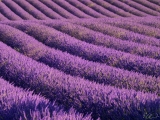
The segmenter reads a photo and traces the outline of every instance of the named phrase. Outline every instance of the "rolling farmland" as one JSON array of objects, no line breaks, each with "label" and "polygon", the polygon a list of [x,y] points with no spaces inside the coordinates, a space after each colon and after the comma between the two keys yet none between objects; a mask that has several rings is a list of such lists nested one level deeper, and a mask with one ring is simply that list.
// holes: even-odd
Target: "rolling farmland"
[{"label": "rolling farmland", "polygon": [[160,4],[159,0],[1,0],[0,3],[0,120],[160,120]]}]

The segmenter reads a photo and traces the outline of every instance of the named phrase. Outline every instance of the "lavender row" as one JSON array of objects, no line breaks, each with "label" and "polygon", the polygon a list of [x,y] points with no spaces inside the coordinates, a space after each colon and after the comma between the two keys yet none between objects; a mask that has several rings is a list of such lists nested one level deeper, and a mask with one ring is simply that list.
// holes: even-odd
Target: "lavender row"
[{"label": "lavender row", "polygon": [[[139,74],[132,72],[125,71],[120,69],[113,68],[102,64],[92,62],[76,57],[64,52],[62,52],[58,50],[52,49],[44,45],[33,38],[20,31],[8,26],[4,25],[0,25],[1,28],[0,33],[1,38],[0,36],[1,41],[10,46],[14,49],[23,54],[35,60],[40,62],[45,63],[45,64],[60,70],[68,74],[75,76],[79,76],[90,80],[95,82],[100,83],[106,84],[122,88],[133,89],[137,91],[151,92],[153,93],[160,94],[159,88],[160,86],[159,85],[160,81],[158,79],[151,77]],[[7,34],[10,33],[9,35]]]},{"label": "lavender row", "polygon": [[59,14],[55,12],[51,9],[49,8],[45,5],[39,1],[27,0],[27,2],[28,2],[40,11],[47,16],[52,19],[63,19],[63,17],[59,15]]},{"label": "lavender row", "polygon": [[[69,35],[86,42],[89,43],[106,47],[111,48],[125,52],[142,56],[143,57],[147,57],[151,58],[158,59],[160,60],[160,48],[157,47],[144,45],[128,41],[125,41],[111,37],[107,35],[101,34],[103,33],[96,32],[92,30],[82,27],[81,26],[72,24],[73,23],[60,22],[54,23],[56,22],[45,22],[44,24],[50,27],[52,27],[62,32],[69,34]],[[101,24],[89,24],[89,26],[90,27],[94,29],[95,28]],[[109,25],[108,29],[112,29],[111,25],[110,27]],[[102,23],[100,27],[103,27],[103,25]],[[88,24],[86,25],[82,24],[85,26],[87,26]],[[111,32],[110,30],[107,31]]]},{"label": "lavender row", "polygon": [[[112,36],[118,38],[122,40],[134,42],[143,44],[150,45],[158,47],[160,47],[160,43],[159,39],[158,39],[151,37],[146,36],[138,33],[135,33],[131,31],[116,27],[117,26],[110,26],[112,25],[101,23],[105,21],[105,19],[102,20],[102,19],[97,20],[91,19],[87,19],[89,20],[77,21],[79,20],[67,21],[69,22],[83,26],[93,30],[96,31],[103,33],[103,34]],[[113,21],[113,19],[106,19],[108,21]]]},{"label": "lavender row", "polygon": [[146,0],[145,1],[133,0],[134,1],[143,5],[149,8],[158,12],[160,12],[159,6],[160,8],[160,6],[154,4]]},{"label": "lavender row", "polygon": [[137,23],[129,22],[122,22],[118,21],[120,22],[116,21],[117,22],[111,21],[105,21],[103,22],[117,27],[118,27],[132,31],[136,33],[138,33],[153,37],[158,38],[156,39],[160,39],[160,29],[155,28],[148,26],[142,25]]},{"label": "lavender row", "polygon": [[134,15],[144,17],[142,16],[147,16],[149,15],[145,13],[134,8],[130,6],[125,4],[122,2],[115,0],[111,0],[113,1],[106,1],[113,5],[120,8],[120,9],[124,9],[123,10],[128,12]]},{"label": "lavender row", "polygon": [[118,8],[115,6],[108,3],[104,1],[100,0],[96,1],[98,0],[90,0],[93,2],[103,7],[108,10],[110,10],[110,11],[115,13],[123,17],[130,17],[134,15],[132,14],[130,14],[130,13]]},{"label": "lavender row", "polygon": [[40,0],[40,2],[41,2],[50,8],[54,11],[56,12],[65,18],[72,19],[79,18],[77,17],[66,10],[58,5],[54,2],[52,1],[50,1],[46,0],[48,1],[44,0]]},{"label": "lavender row", "polygon": [[15,13],[23,19],[26,20],[35,20],[35,18],[31,15],[28,13],[18,5],[13,1],[9,0],[11,1],[3,0],[5,1],[1,1],[6,5]]},{"label": "lavender row", "polygon": [[151,27],[160,29],[160,21],[152,17],[147,17],[146,21],[143,20],[145,19],[139,20],[137,20],[137,23],[139,23],[143,25],[150,26]]},{"label": "lavender row", "polygon": [[[139,23],[143,25],[150,26],[156,28],[160,28],[159,25],[160,27],[160,20],[159,22],[158,17],[155,17],[152,16],[148,17],[135,17],[131,19],[132,18],[118,18],[114,19],[108,18],[102,19],[94,20],[95,23],[95,21],[99,22],[103,22],[107,20],[109,21],[116,22],[123,22],[121,23],[129,22],[133,23],[134,21],[134,24],[138,24]],[[84,20],[87,21],[89,22],[89,20]]]},{"label": "lavender row", "polygon": [[96,11],[108,17],[121,17],[119,15],[115,14],[115,13],[108,10],[98,5],[91,1],[79,0],[80,2],[86,5]]},{"label": "lavender row", "polygon": [[[126,19],[121,18],[123,19],[119,19],[115,20],[117,19],[111,19],[114,21],[128,22],[134,22],[135,24],[138,23],[145,25],[150,26],[157,28],[160,28],[160,27],[157,27],[159,26],[160,22],[158,19],[158,17],[155,17],[151,16],[149,17],[140,17],[142,18],[138,17],[135,17],[131,19],[130,18]],[[157,26],[155,25],[159,25]]]},{"label": "lavender row", "polygon": [[[153,23],[157,22],[155,23],[159,22],[158,23],[160,22],[159,19],[160,19],[159,16],[154,16],[140,17],[135,16],[133,17],[124,17],[110,18],[108,17],[104,18],[100,18],[94,19],[95,18],[85,19],[83,20],[87,21],[91,20],[92,23],[93,21],[94,20],[100,22],[108,21],[119,22],[131,22],[138,23],[143,21],[145,23],[152,22]],[[71,20],[71,22],[76,21],[78,20]],[[82,22],[84,21],[80,21],[78,22]]]},{"label": "lavender row", "polygon": [[157,5],[160,5],[160,1],[154,0],[147,0],[151,3],[153,3]]},{"label": "lavender row", "polygon": [[63,1],[63,2],[59,0],[51,0],[54,2],[65,9],[66,10],[70,12],[72,14],[80,18],[92,18],[92,17],[86,14],[75,7],[70,4],[66,1]]},{"label": "lavender row", "polygon": [[67,0],[67,2],[79,9],[85,13],[95,18],[99,18],[103,17],[104,19],[105,16],[97,12],[85,5],[78,1],[72,0]]},{"label": "lavender row", "polygon": [[46,119],[50,120],[53,119],[70,119],[78,120],[82,119],[86,120],[90,120],[91,118],[90,116],[82,117],[84,115],[80,114],[77,114],[74,109],[71,109],[68,114],[62,110],[62,107],[58,107],[55,103],[51,103],[46,99],[42,97],[37,95],[33,95],[33,92],[29,92],[28,90],[24,90],[21,88],[16,87],[12,84],[9,83],[5,80],[1,78],[0,79],[0,104],[0,111],[1,119],[7,120],[8,119],[14,119],[18,120],[28,119],[32,120],[39,119],[37,120]]},{"label": "lavender row", "polygon": [[99,18],[99,20],[106,20],[104,19],[108,20],[112,20],[116,22],[117,21],[124,22],[128,21],[129,22],[139,23],[137,22],[142,21],[145,23],[150,22],[154,22],[152,23],[156,22],[160,22],[158,19],[160,17],[156,16],[152,16],[142,17],[138,17],[134,16],[136,17],[124,18],[126,17],[119,18],[121,17],[114,19],[116,18]]},{"label": "lavender row", "polygon": [[156,24],[160,24],[160,20],[159,22],[158,17],[155,17],[151,16],[149,17],[140,17],[142,18],[138,17],[135,17],[131,19],[130,18],[128,19],[123,19],[123,18],[119,20],[114,19],[113,21],[117,21],[126,22],[134,22],[136,24],[140,23],[141,24],[145,24],[149,23]]},{"label": "lavender row", "polygon": [[30,14],[37,19],[45,20],[50,19],[50,18],[45,15],[34,7],[26,1],[16,0],[13,1],[16,3],[26,11]]},{"label": "lavender row", "polygon": [[131,1],[127,1],[119,0],[122,2],[126,4],[139,10],[151,15],[155,16],[159,16],[160,14],[160,13],[149,8],[144,6],[145,5],[142,5],[130,0]]},{"label": "lavender row", "polygon": [[[121,22],[121,23],[125,23],[127,21],[131,19],[120,19],[117,18],[118,20],[114,19],[110,19],[106,18],[108,19],[100,19],[96,20],[92,19],[80,21],[77,20],[67,21],[70,22],[82,25],[83,26],[87,27],[96,31],[102,32],[103,34],[107,34],[123,40],[127,40],[140,43],[145,44],[151,45],[159,47],[160,43],[160,41],[158,39],[150,37],[136,33],[132,32],[131,31],[120,28],[113,26],[111,26],[107,24],[103,24],[102,22],[106,22],[105,21],[113,23],[115,22],[115,24],[119,19]],[[148,22],[143,20],[144,18],[141,20],[137,19],[140,21],[139,22],[143,21],[143,24],[151,22],[152,24],[152,21],[148,21]],[[136,19],[134,19],[134,23],[135,21]],[[93,27],[91,26],[92,24],[93,26]],[[150,18],[153,19],[155,18]],[[97,25],[94,25],[95,24]]]},{"label": "lavender row", "polygon": [[144,25],[151,26],[151,27],[160,29],[160,23],[158,22],[153,22],[155,23],[151,22],[145,22],[141,21],[143,22],[140,21],[139,23]]},{"label": "lavender row", "polygon": [[57,103],[62,104],[67,108],[74,107],[77,111],[85,113],[92,113],[92,117],[95,119],[99,117],[103,120],[108,119],[130,119],[134,117],[139,119],[143,119],[143,117],[146,117],[146,113],[149,114],[155,114],[160,115],[159,111],[158,113],[160,99],[157,95],[139,92],[135,92],[134,90],[119,89],[109,86],[105,86],[87,81],[81,78],[75,77],[70,76],[49,67],[43,64],[37,62],[31,59],[21,55],[17,52],[0,42],[0,64],[1,62],[0,70],[0,74],[8,80],[12,80],[18,85],[24,86],[28,86],[32,91],[33,89],[36,93],[40,93],[51,100],[56,100]]},{"label": "lavender row", "polygon": [[150,58],[137,56],[111,49],[100,46],[93,45],[76,39],[58,31],[52,28],[50,28],[46,26],[34,23],[28,23],[8,22],[4,23],[14,27],[15,27],[21,30],[34,37],[41,42],[45,43],[44,44],[54,48],[59,49],[63,51],[67,51],[67,52],[72,54],[83,58],[88,60],[97,62],[104,63],[108,65],[116,67],[121,68],[132,71],[140,72],[141,73],[150,75],[158,77],[160,74],[160,61],[153,59]]},{"label": "lavender row", "polygon": [[0,12],[0,21],[5,21],[9,19],[7,18],[2,14]]},{"label": "lavender row", "polygon": [[[159,12],[148,7],[144,6],[144,4],[139,4],[139,3],[134,1],[130,1],[127,3],[125,2],[127,1],[122,1],[126,3],[124,4],[127,4],[131,6],[146,13],[154,16],[159,16],[160,14]],[[119,0],[121,1],[123,0]]]},{"label": "lavender row", "polygon": [[0,13],[4,15],[6,17],[11,20],[22,20],[22,18],[17,15],[13,12],[2,2],[0,2]]}]

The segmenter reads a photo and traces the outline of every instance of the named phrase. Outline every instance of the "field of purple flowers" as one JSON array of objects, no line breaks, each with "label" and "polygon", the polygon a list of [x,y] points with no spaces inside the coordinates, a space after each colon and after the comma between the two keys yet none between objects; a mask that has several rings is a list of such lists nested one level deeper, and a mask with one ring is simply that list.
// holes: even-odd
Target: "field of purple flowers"
[{"label": "field of purple flowers", "polygon": [[160,0],[1,0],[0,3],[0,120],[160,120]]}]

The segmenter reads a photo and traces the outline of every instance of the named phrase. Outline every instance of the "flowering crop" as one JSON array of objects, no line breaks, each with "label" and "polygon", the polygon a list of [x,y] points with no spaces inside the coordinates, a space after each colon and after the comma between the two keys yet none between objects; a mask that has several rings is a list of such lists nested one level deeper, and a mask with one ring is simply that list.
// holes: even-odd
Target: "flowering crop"
[{"label": "flowering crop", "polygon": [[13,82],[17,85],[21,86],[24,88],[29,88],[35,91],[35,93],[40,93],[51,100],[56,100],[58,104],[63,104],[67,108],[73,107],[80,112],[85,112],[89,113],[92,112],[94,117],[99,117],[103,119],[107,117],[112,119],[123,118],[127,119],[128,118],[136,117],[140,119],[145,115],[146,111],[150,113],[154,113],[158,112],[160,99],[157,95],[147,93],[139,92],[133,91],[135,90],[119,89],[114,87],[101,85],[93,82],[88,81],[82,78],[77,77],[73,77],[57,70],[49,67],[41,63],[35,61],[20,54],[14,50],[4,44],[0,41],[0,64],[1,62],[0,71],[0,75],[4,77],[5,79]]},{"label": "flowering crop", "polygon": [[8,24],[19,29],[32,36],[41,42],[48,46],[56,48],[63,51],[66,51],[71,54],[76,55],[85,59],[96,62],[105,63],[105,64],[124,69],[141,73],[158,77],[160,73],[160,61],[158,60],[153,59],[145,57],[141,57],[133,54],[126,53],[112,49],[94,45],[81,41],[69,36],[54,29],[46,26],[34,23],[28,23],[22,22],[24,23],[13,22],[9,22],[5,24]]},{"label": "flowering crop", "polygon": [[[102,34],[91,30],[80,26],[68,23],[62,22],[64,23],[57,23],[57,24],[54,22],[51,22],[47,23],[43,23],[46,25],[50,27],[52,27],[60,31],[68,34],[76,38],[92,44],[108,47],[106,48],[112,48],[121,51],[142,56],[145,56],[150,58],[159,59],[160,61],[160,48],[156,47],[149,46],[132,42],[125,41],[119,40],[121,39],[116,39],[116,38],[105,35]],[[92,28],[94,29],[95,28],[98,26],[98,28],[103,29],[104,25],[100,24],[97,25],[93,23],[91,24],[87,25]],[[121,35],[126,34],[122,32],[118,34],[116,30],[116,35],[123,34]],[[111,27],[113,26],[108,26],[104,28],[111,29],[113,28]],[[109,34],[111,34],[114,32],[111,30],[110,32],[108,29]],[[159,39],[158,42],[160,43]]]},{"label": "flowering crop", "polygon": [[76,16],[80,18],[93,18],[91,16],[86,14],[72,5],[67,2],[68,1],[63,1],[63,2],[58,0],[57,2],[57,0],[53,0],[55,3],[64,8],[71,13]]},{"label": "flowering crop", "polygon": [[0,120],[150,120],[148,119],[160,120],[160,2],[157,0],[36,0],[1,0],[0,3]]},{"label": "flowering crop", "polygon": [[50,8],[54,11],[58,13],[62,16],[69,19],[72,19],[79,18],[69,12],[63,8],[59,6],[55,3],[51,1],[41,0],[39,1],[41,2]]},{"label": "flowering crop", "polygon": [[24,11],[26,11],[31,14],[31,15],[37,19],[47,20],[51,18],[48,17],[44,14],[38,10],[26,1],[14,0],[14,2],[18,4],[18,5],[24,9],[26,10]]},{"label": "flowering crop", "polygon": [[46,64],[50,66],[60,70],[70,75],[83,77],[90,80],[95,82],[100,83],[106,84],[122,88],[133,89],[137,90],[138,91],[150,92],[158,94],[160,94],[159,88],[160,88],[159,84],[160,82],[157,78],[151,77],[144,75],[119,69],[101,64],[85,60],[67,53],[58,50],[52,49],[46,46],[39,42],[35,39],[20,31],[5,25],[0,25],[1,28],[0,33],[0,39],[5,43],[10,46],[14,49],[23,54],[35,60]]},{"label": "flowering crop", "polygon": [[[150,45],[160,47],[160,43],[159,39],[158,39],[151,37],[141,34],[137,33],[124,29],[114,26],[112,26],[108,24],[104,24],[101,22],[107,21],[105,20],[110,21],[115,21],[113,20],[118,21],[115,19],[100,19],[98,20],[93,20],[95,21],[88,20],[84,20],[81,22],[77,20],[69,21],[67,22],[69,22],[83,26],[93,30],[96,31],[100,32],[104,34],[112,36],[118,38],[122,40],[130,41],[138,43]],[[158,23],[153,22],[153,20],[149,22],[150,19],[154,19],[152,18],[151,18],[147,21],[145,23],[143,19],[141,20],[138,19],[139,20],[134,19],[134,21],[136,21],[142,24],[145,24],[145,25],[150,23],[150,24],[154,25],[154,27],[160,26],[160,25],[159,21]],[[125,23],[126,21],[124,20],[121,22]],[[129,20],[127,19],[129,22],[130,20],[129,18]],[[142,23],[141,21],[142,21],[144,22]]]},{"label": "flowering crop", "polygon": [[108,17],[120,17],[120,16],[106,9],[99,5],[98,5],[91,1],[82,0],[78,0],[85,5],[86,5],[96,11],[102,14],[107,16]]},{"label": "flowering crop", "polygon": [[2,14],[7,18],[11,20],[22,20],[22,18],[17,15],[13,12],[2,2],[0,2],[0,13]]},{"label": "flowering crop", "polygon": [[6,0],[2,1],[7,7],[8,5],[8,9],[9,8],[15,13],[25,20],[36,20],[34,17],[24,10],[18,5],[13,1],[9,1]]},{"label": "flowering crop", "polygon": [[89,120],[92,118],[89,116],[82,117],[82,115],[80,114],[75,113],[75,110],[73,109],[70,110],[69,113],[65,113],[62,108],[59,107],[53,103],[49,102],[48,100],[43,97],[41,97],[38,95],[33,95],[33,92],[32,92],[28,90],[24,90],[21,88],[15,87],[12,82],[12,84],[8,83],[7,81],[1,78],[0,79],[0,102],[0,116],[1,114],[0,118],[3,119],[14,119],[12,118],[19,120],[28,119],[32,120],[39,119],[80,119]]},{"label": "flowering crop", "polygon": [[67,0],[67,2],[74,6],[77,6],[75,7],[81,10],[85,13],[86,13],[91,16],[95,18],[97,18],[101,17],[101,18],[105,17],[105,16],[95,11],[90,8],[85,6],[85,5],[78,1],[72,0]]},{"label": "flowering crop", "polygon": [[160,13],[149,8],[137,3],[138,2],[134,2],[134,0],[133,1],[119,0],[122,2],[126,4],[139,10],[152,15],[155,16],[159,16],[160,14]]},{"label": "flowering crop", "polygon": [[119,7],[114,6],[108,2],[107,2],[100,0],[96,1],[98,0],[90,0],[97,4],[98,4],[102,6],[106,9],[110,10],[110,11],[115,13],[121,16],[126,17],[130,17],[134,15],[132,14],[130,14],[130,13],[118,8]]},{"label": "flowering crop", "polygon": [[27,0],[27,2],[28,2],[34,6],[36,6],[34,7],[41,11],[47,16],[52,19],[62,19],[64,18],[49,8],[39,1]]}]

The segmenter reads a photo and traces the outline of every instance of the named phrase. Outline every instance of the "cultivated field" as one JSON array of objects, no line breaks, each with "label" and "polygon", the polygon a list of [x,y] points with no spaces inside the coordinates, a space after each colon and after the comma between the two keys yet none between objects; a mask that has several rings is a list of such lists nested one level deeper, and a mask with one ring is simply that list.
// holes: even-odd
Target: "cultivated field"
[{"label": "cultivated field", "polygon": [[0,5],[0,120],[160,120],[160,0],[1,0]]}]

